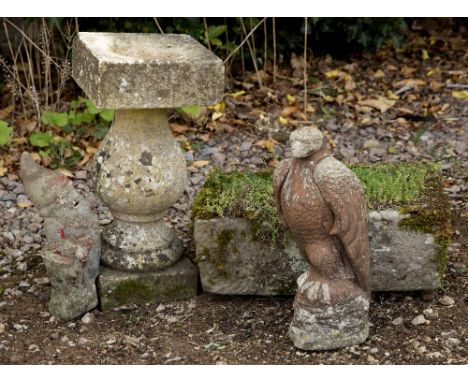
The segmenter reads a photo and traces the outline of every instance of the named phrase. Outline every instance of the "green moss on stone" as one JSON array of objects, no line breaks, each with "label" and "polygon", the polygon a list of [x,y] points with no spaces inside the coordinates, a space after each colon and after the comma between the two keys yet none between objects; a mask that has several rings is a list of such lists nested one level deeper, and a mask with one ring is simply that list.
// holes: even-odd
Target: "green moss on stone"
[{"label": "green moss on stone", "polygon": [[369,207],[375,209],[384,206],[399,206],[416,201],[425,195],[427,186],[427,180],[436,177],[441,172],[438,164],[433,162],[425,163],[419,163],[411,162],[409,163],[397,163],[366,165],[355,165],[350,167],[359,179],[364,189]]},{"label": "green moss on stone", "polygon": [[[371,165],[354,165],[350,167],[362,183],[369,209],[380,209],[388,207],[398,208],[409,217],[402,220],[399,225],[413,230],[433,234],[438,248],[437,258],[440,275],[444,273],[448,246],[451,238],[450,207],[443,193],[440,166],[436,163],[409,162]],[[273,243],[282,236],[282,232],[274,203],[272,181],[272,171],[255,172],[237,172],[225,173],[215,170],[209,177],[195,199],[192,214],[193,218],[208,219],[225,216],[246,218],[252,222],[254,239],[271,238]],[[216,257],[221,261],[221,251],[217,251]],[[218,245],[218,249],[223,247]]]},{"label": "green moss on stone", "polygon": [[273,198],[272,171],[257,172],[237,172],[225,173],[218,171],[214,171],[210,175],[205,184],[196,197],[194,202],[193,211],[193,218],[207,219],[224,216],[235,217],[243,217],[253,222],[255,237],[263,231],[276,238],[280,230],[280,225]]},{"label": "green moss on stone", "polygon": [[127,300],[136,301],[142,301],[146,302],[150,300],[153,294],[150,287],[142,282],[135,280],[124,280],[118,284],[112,293],[112,297],[116,299],[119,304],[124,304]]},{"label": "green moss on stone", "polygon": [[[225,254],[235,235],[235,231],[226,229],[221,231],[218,235],[216,239],[216,248],[210,251],[208,248],[202,248],[199,254],[196,259],[197,262],[200,262],[202,258],[203,261],[213,265],[217,268],[223,276],[227,277],[228,275],[225,269]],[[232,246],[231,250],[234,252],[239,252],[236,246]]]},{"label": "green moss on stone", "polygon": [[398,223],[401,227],[420,232],[432,234],[434,236],[437,249],[435,261],[438,263],[438,269],[441,282],[442,283],[447,261],[447,249],[450,244],[453,233],[451,223],[451,210],[448,198],[443,192],[442,176],[438,172],[426,177],[424,192],[418,200],[401,208],[401,212],[407,216]]}]

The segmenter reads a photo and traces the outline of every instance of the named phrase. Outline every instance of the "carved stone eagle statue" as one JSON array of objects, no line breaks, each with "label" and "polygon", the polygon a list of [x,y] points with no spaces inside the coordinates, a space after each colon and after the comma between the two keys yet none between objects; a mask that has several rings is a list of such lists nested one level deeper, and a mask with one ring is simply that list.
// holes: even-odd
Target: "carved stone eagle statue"
[{"label": "carved stone eagle statue", "polygon": [[295,303],[305,307],[331,305],[345,303],[359,296],[369,296],[369,286],[368,226],[365,196],[359,181],[352,171],[339,161],[333,158],[322,133],[316,127],[303,127],[291,133],[290,140],[293,158],[281,161],[275,170],[273,182],[275,201],[281,223],[292,232],[302,253],[311,266],[310,270],[299,277],[298,282],[299,288]]}]

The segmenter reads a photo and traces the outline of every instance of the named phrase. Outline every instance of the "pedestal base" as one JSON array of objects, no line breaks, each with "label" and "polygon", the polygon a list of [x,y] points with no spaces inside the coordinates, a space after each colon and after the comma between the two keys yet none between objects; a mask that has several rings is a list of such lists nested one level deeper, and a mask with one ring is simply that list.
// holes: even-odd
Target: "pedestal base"
[{"label": "pedestal base", "polygon": [[118,306],[136,304],[142,305],[148,303],[154,304],[190,298],[197,294],[198,284],[198,280],[197,269],[188,258],[184,258],[177,263],[167,269],[151,272],[126,272],[113,270],[105,267],[101,267],[98,285],[98,291],[100,298],[102,310],[108,310]]},{"label": "pedestal base", "polygon": [[174,230],[164,223],[162,219],[149,222],[129,222],[115,218],[113,223],[106,228],[103,233],[103,243],[101,257],[101,262],[113,269],[124,271],[137,271],[146,272],[162,270],[174,264],[181,258],[183,251],[182,243],[175,234]]},{"label": "pedestal base", "polygon": [[290,338],[296,347],[305,350],[330,350],[359,344],[365,341],[368,336],[369,330],[368,314],[369,304],[368,299],[362,296],[357,297],[345,303],[332,305],[326,305],[312,308],[308,307],[303,307],[298,304],[295,304],[294,316],[288,332]]}]

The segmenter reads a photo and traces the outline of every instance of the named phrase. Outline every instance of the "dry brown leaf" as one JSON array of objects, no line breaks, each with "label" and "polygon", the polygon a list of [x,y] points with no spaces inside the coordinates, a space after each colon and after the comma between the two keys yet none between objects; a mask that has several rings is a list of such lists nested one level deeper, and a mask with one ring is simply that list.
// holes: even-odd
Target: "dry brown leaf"
[{"label": "dry brown leaf", "polygon": [[14,104],[0,110],[0,119],[4,119],[8,117],[14,110]]},{"label": "dry brown leaf", "polygon": [[434,80],[430,82],[429,86],[431,90],[436,91],[440,90],[445,85],[442,83]]},{"label": "dry brown leaf", "polygon": [[28,119],[19,119],[15,121],[15,125],[17,125],[19,129],[19,135],[24,136],[34,131],[37,125],[37,124],[36,120]]},{"label": "dry brown leaf", "polygon": [[211,139],[211,135],[208,133],[204,134],[199,135],[199,137],[202,141],[206,143],[207,142]]},{"label": "dry brown leaf", "polygon": [[316,113],[316,110],[312,105],[308,104],[306,109],[307,113]]},{"label": "dry brown leaf", "polygon": [[360,104],[362,106],[368,106],[377,109],[382,113],[386,112],[389,109],[394,106],[394,105],[396,101],[380,96],[379,95],[378,99],[369,99],[361,101]]},{"label": "dry brown leaf", "polygon": [[408,67],[406,66],[401,69],[401,71],[402,75],[406,77],[407,77],[411,76],[415,71],[416,73],[416,69],[414,68]]},{"label": "dry brown leaf", "polygon": [[255,145],[263,148],[269,150],[267,151],[273,152],[274,150],[275,145],[279,143],[275,140],[271,138],[270,139],[260,140],[255,143]]},{"label": "dry brown leaf", "polygon": [[58,169],[57,171],[69,178],[73,178],[73,176],[72,172],[66,169],[62,168]]},{"label": "dry brown leaf", "polygon": [[85,154],[85,155],[81,161],[79,162],[79,166],[83,166],[90,160],[91,156],[89,154]]},{"label": "dry brown leaf", "polygon": [[398,71],[398,68],[394,65],[390,64],[388,65],[387,65],[386,69],[389,71]]},{"label": "dry brown leaf", "polygon": [[0,167],[0,177],[4,176],[8,171],[7,167]]},{"label": "dry brown leaf", "polygon": [[[34,153],[31,153],[31,155],[34,161],[39,162],[41,162],[42,157],[36,152],[32,152]],[[46,159],[45,157],[44,159]]]},{"label": "dry brown leaf", "polygon": [[192,166],[196,168],[200,168],[205,166],[209,164],[209,161],[207,160],[198,160],[193,162],[192,161]]},{"label": "dry brown leaf", "polygon": [[298,106],[296,105],[294,106],[288,106],[284,107],[280,114],[281,117],[288,117],[294,113],[298,110]]},{"label": "dry brown leaf", "polygon": [[423,86],[426,84],[424,80],[420,79],[407,79],[395,83],[394,86],[396,88],[400,88],[404,86],[410,86],[412,87]]},{"label": "dry brown leaf", "polygon": [[97,150],[98,149],[94,147],[89,145],[90,146],[86,146],[86,153],[91,154],[95,154]]},{"label": "dry brown leaf", "polygon": [[351,78],[350,78],[346,80],[345,85],[345,89],[349,91],[354,90],[356,88],[356,84],[354,80]]},{"label": "dry brown leaf", "polygon": [[188,130],[188,126],[175,123],[171,123],[173,124],[170,124],[172,132],[174,133],[181,134],[187,131]]},{"label": "dry brown leaf", "polygon": [[373,110],[372,109],[372,108],[368,106],[356,105],[354,105],[355,110],[360,113],[367,113]]},{"label": "dry brown leaf", "polygon": [[28,144],[27,143],[28,141],[26,137],[18,137],[20,138],[16,138],[12,139],[12,143],[18,145]]},{"label": "dry brown leaf", "polygon": [[468,90],[463,90],[459,91],[452,91],[452,96],[459,99],[468,100]]},{"label": "dry brown leaf", "polygon": [[17,206],[21,208],[29,208],[33,206],[34,205],[30,202],[26,202],[28,203],[17,203]]},{"label": "dry brown leaf", "polygon": [[376,71],[373,75],[374,78],[376,79],[383,78],[385,77],[385,73],[380,69]]}]

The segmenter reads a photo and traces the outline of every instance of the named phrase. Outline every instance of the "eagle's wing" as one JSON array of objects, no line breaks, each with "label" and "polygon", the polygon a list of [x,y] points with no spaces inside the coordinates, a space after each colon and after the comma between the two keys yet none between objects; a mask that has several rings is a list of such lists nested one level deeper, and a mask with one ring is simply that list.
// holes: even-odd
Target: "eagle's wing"
[{"label": "eagle's wing", "polygon": [[368,230],[366,203],[365,196],[361,185],[358,179],[353,172],[342,163],[332,157],[327,157],[318,163],[314,175],[315,182],[318,187],[327,206],[333,212],[334,218],[333,225],[329,232],[332,235],[337,235],[342,244],[358,284],[364,291],[369,292],[370,285],[369,276]]},{"label": "eagle's wing", "polygon": [[291,164],[292,159],[285,159],[279,163],[275,169],[273,176],[273,187],[275,204],[277,209],[280,222],[285,226],[286,226],[285,222],[283,218],[283,214],[281,204],[281,192],[285,181],[289,172]]}]

